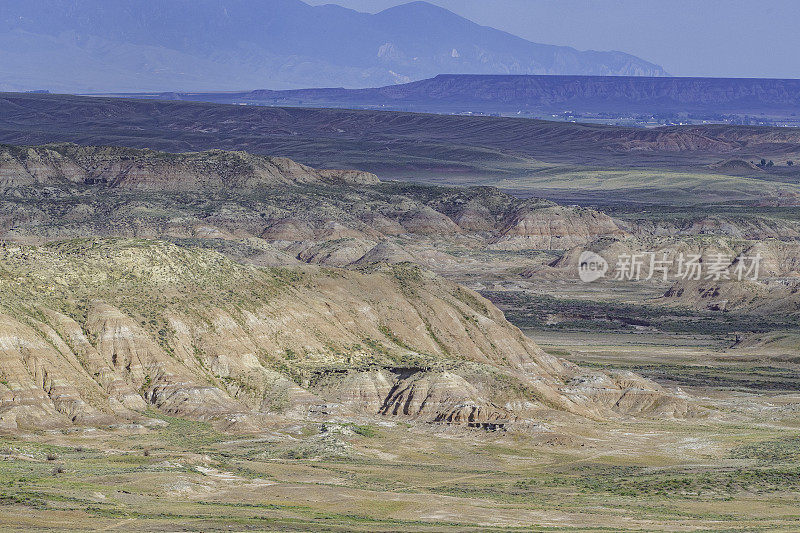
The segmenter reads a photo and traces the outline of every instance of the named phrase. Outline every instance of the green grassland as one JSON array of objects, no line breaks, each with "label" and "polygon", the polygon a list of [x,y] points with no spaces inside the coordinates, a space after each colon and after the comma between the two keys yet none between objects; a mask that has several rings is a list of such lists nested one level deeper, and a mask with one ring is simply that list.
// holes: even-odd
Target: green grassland
[{"label": "green grassland", "polygon": [[[93,432],[48,433],[0,440],[0,523],[7,528],[46,528],[54,523],[59,530],[220,530],[225,529],[302,531],[667,531],[685,527],[701,531],[790,531],[798,517],[796,499],[800,486],[798,435],[792,429],[708,423],[585,423],[577,436],[560,438],[556,432],[540,439],[515,434],[477,435],[453,428],[440,430],[385,422],[378,425],[320,424],[301,423],[250,436],[221,434],[207,424],[160,416],[163,426],[106,428]],[[555,427],[564,421],[548,420]]]},{"label": "green grassland", "polygon": [[783,183],[766,180],[760,177],[736,176],[725,175],[702,169],[692,171],[665,169],[591,169],[563,166],[544,169],[516,176],[488,181],[484,184],[490,185],[519,194],[536,195],[556,200],[609,205],[644,204],[651,206],[690,206],[752,202],[781,193],[800,193],[800,186],[797,182]]}]

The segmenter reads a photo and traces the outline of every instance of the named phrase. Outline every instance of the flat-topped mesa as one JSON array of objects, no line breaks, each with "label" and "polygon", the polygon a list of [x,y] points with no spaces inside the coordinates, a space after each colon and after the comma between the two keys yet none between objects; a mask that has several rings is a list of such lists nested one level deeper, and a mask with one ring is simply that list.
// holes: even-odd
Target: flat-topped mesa
[{"label": "flat-topped mesa", "polygon": [[0,187],[20,187],[36,185],[56,185],[66,183],[96,185],[136,190],[191,191],[213,189],[250,190],[266,186],[320,183],[376,184],[380,181],[374,174],[353,170],[319,170],[301,164],[287,158],[254,155],[246,152],[215,150],[175,154],[150,150],[105,146],[81,146],[70,143],[20,147],[0,145]]}]

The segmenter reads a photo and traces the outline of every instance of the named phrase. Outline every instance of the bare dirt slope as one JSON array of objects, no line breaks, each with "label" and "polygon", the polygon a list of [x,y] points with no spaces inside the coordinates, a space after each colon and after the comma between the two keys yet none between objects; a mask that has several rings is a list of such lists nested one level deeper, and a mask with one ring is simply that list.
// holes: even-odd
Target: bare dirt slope
[{"label": "bare dirt slope", "polygon": [[492,304],[476,294],[409,264],[383,267],[360,273],[320,269],[267,270],[240,265],[217,253],[146,241],[88,241],[60,242],[40,248],[5,244],[0,250],[2,285],[2,398],[0,418],[5,429],[106,423],[110,420],[140,419],[148,405],[168,414],[204,419],[221,419],[243,427],[258,426],[280,411],[304,416],[343,409],[457,423],[507,422],[553,408],[591,417],[609,416],[613,410],[685,416],[689,409],[685,401],[642,379],[586,371],[546,354],[506,320]]}]

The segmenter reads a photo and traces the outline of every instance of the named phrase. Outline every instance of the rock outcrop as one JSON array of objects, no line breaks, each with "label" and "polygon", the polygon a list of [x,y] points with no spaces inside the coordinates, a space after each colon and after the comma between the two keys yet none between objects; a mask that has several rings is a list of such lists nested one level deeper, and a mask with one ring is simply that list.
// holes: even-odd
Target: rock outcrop
[{"label": "rock outcrop", "polygon": [[544,207],[537,205],[532,207],[523,206],[511,214],[498,235],[490,242],[490,246],[495,249],[517,250],[524,249],[566,249],[591,242],[600,237],[623,237],[626,233],[618,227],[612,218],[601,212],[585,208],[554,206]]},{"label": "rock outcrop", "polygon": [[513,416],[502,408],[494,405],[488,400],[482,397],[475,388],[461,376],[448,372],[418,372],[398,381],[387,396],[380,410],[381,415],[403,416],[435,422],[470,424],[494,422],[509,422]]}]

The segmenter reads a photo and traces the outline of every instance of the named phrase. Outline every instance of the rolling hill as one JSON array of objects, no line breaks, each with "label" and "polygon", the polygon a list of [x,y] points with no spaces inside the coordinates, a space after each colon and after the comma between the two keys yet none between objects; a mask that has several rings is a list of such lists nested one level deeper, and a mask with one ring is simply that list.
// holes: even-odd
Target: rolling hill
[{"label": "rolling hill", "polygon": [[[796,157],[800,143],[800,130],[793,128],[718,125],[678,126],[649,129],[501,117],[459,116],[365,110],[263,107],[184,102],[55,95],[0,93],[0,142],[11,144],[42,144],[52,142],[139,147],[175,152],[212,149],[243,150],[258,154],[287,156],[309,165],[331,168],[354,168],[373,172],[406,173],[432,168],[442,171],[481,168],[484,174],[516,168],[535,169],[539,163],[637,168],[665,166],[687,168],[709,172],[707,165],[735,157],[744,159]],[[768,179],[764,172],[758,172],[760,179]]]}]

